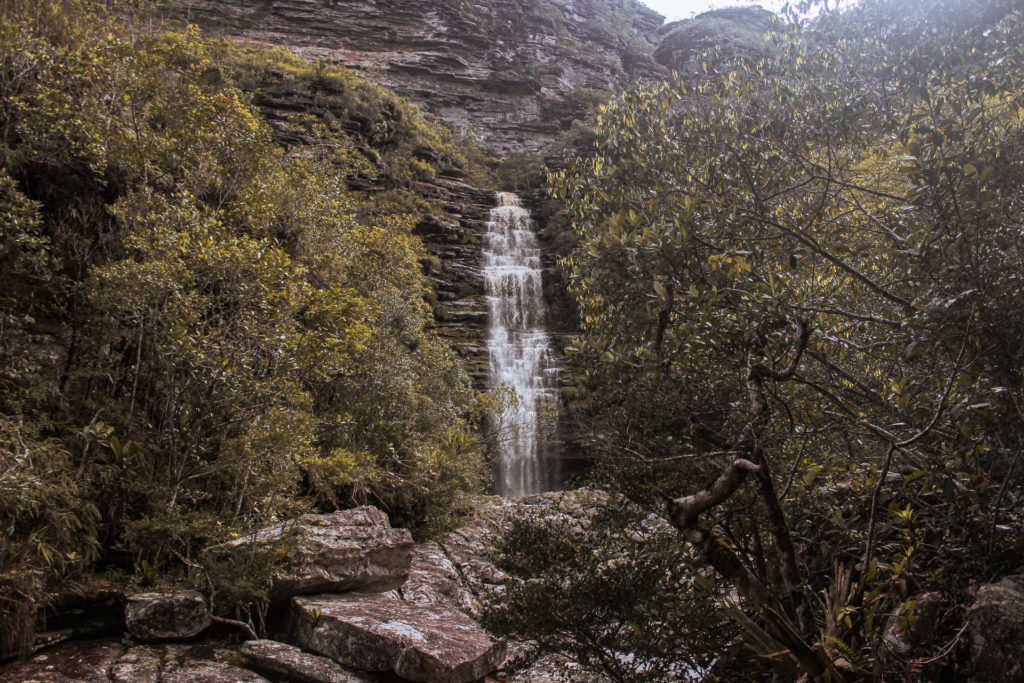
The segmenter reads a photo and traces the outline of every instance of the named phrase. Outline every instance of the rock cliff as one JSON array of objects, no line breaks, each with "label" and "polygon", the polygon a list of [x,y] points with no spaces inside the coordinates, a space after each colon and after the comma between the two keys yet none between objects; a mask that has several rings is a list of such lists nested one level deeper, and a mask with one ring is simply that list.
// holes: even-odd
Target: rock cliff
[{"label": "rock cliff", "polygon": [[[758,7],[711,11],[690,20],[663,25],[663,17],[634,0],[264,0],[178,0],[178,15],[237,41],[280,46],[300,56],[345,65],[414,102],[459,132],[472,130],[483,143],[501,154],[538,151],[587,110],[637,78],[660,78],[672,69],[689,70],[696,54],[717,44],[725,54],[753,60],[766,49],[765,37],[774,15]],[[480,387],[486,384],[488,372],[486,341],[488,314],[480,253],[488,212],[496,197],[467,184],[458,168],[442,168],[437,177],[417,184],[417,193],[435,203],[439,210],[423,215],[415,228],[429,255],[422,265],[437,294],[433,306],[437,328],[451,343]],[[273,124],[281,141],[291,149],[316,146],[317,141],[294,136],[296,118],[311,114],[326,121],[338,120],[350,132],[372,139],[365,121],[351,120],[331,102],[344,100],[344,88],[328,79],[310,79],[299,86],[266,73],[251,84],[255,100]],[[549,306],[549,326],[558,349],[576,329],[575,312],[556,262],[571,244],[563,223],[549,221],[557,212],[541,191],[524,193],[524,202],[534,213],[544,253],[544,287]],[[559,440],[567,444],[564,454],[580,454],[573,437],[560,433]],[[356,184],[355,189],[372,193],[383,188]]]},{"label": "rock cliff", "polygon": [[504,152],[542,147],[595,99],[595,92],[617,89],[636,77],[657,75],[665,70],[652,59],[662,17],[635,0],[377,0],[290,0],[253,2],[249,0],[180,0],[184,17],[189,21],[238,38],[281,45],[303,56],[324,58],[364,69],[367,74],[459,128],[472,127],[484,142]]},{"label": "rock cliff", "polygon": [[697,58],[707,50],[718,50],[718,64],[723,66],[740,61],[755,64],[772,53],[773,49],[769,36],[777,27],[777,17],[771,12],[756,5],[748,7],[736,7],[704,12],[691,19],[670,23],[661,28],[654,57],[658,63],[669,69],[685,74],[692,74],[698,71]]}]

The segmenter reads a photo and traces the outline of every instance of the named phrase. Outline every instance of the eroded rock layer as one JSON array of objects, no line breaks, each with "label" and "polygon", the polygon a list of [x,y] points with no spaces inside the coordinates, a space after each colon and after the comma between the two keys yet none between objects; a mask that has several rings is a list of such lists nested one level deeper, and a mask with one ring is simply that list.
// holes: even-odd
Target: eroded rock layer
[{"label": "eroded rock layer", "polygon": [[593,91],[614,89],[639,76],[651,76],[663,70],[651,57],[662,17],[634,0],[422,0],[285,0],[265,3],[242,0],[183,0],[185,19],[242,38],[283,46],[304,56],[325,58],[364,68],[371,76],[458,127],[472,126],[483,141],[505,151],[542,148],[587,105]]}]

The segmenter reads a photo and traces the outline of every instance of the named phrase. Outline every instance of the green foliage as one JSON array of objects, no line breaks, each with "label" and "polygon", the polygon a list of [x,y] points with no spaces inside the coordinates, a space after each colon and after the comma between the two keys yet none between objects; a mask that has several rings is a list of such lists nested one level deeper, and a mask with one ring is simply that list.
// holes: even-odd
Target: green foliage
[{"label": "green foliage", "polygon": [[535,640],[543,652],[566,653],[589,670],[619,681],[671,681],[687,672],[704,671],[734,635],[726,619],[716,612],[715,602],[722,598],[722,588],[710,575],[691,572],[691,557],[679,546],[674,529],[625,502],[601,500],[593,501],[599,509],[593,510],[524,507],[496,548],[498,566],[515,577],[491,601],[485,613],[485,623],[497,632],[518,638]]},{"label": "green foliage", "polygon": [[97,529],[100,516],[95,503],[87,498],[81,471],[59,441],[42,437],[34,426],[24,424],[20,416],[0,416],[0,616],[0,648],[5,652],[28,653],[33,643],[34,624],[55,592],[74,593],[83,574],[98,557]]},{"label": "green foliage", "polygon": [[[206,547],[300,512],[368,502],[383,506],[397,522],[429,531],[444,526],[486,479],[482,446],[473,436],[478,398],[452,352],[428,327],[430,289],[420,271],[423,247],[410,229],[430,205],[401,190],[367,201],[345,188],[347,178],[384,175],[397,185],[433,176],[435,163],[461,164],[449,133],[428,123],[413,107],[343,70],[205,39],[196,31],[154,33],[87,0],[32,2],[3,2],[0,56],[7,65],[0,81],[0,153],[0,310],[2,503],[0,507],[0,612],[4,651],[25,647],[47,608],[67,597],[80,577],[107,566],[147,583],[189,579],[211,589],[224,613],[260,624],[265,557],[244,558],[248,583],[229,578],[232,561],[202,553]],[[339,116],[366,119],[367,130],[351,133],[327,121],[301,121],[317,154],[290,154],[274,140],[275,132],[235,83],[273,73],[302,85],[319,79],[340,96]]]},{"label": "green foliage", "polygon": [[[656,512],[709,502],[696,518],[669,516],[706,563],[735,584],[757,626],[778,650],[790,650],[803,673],[837,675],[830,661],[858,659],[878,668],[877,647],[890,614],[911,594],[928,589],[950,590],[1014,567],[1024,536],[1017,503],[1022,400],[1019,293],[1021,205],[1022,17],[1015,3],[970,4],[950,0],[937,12],[931,3],[864,2],[848,13],[829,14],[778,38],[778,59],[715,76],[710,54],[702,82],[639,85],[605,108],[597,124],[595,151],[552,176],[553,194],[564,201],[580,244],[565,264],[581,314],[582,336],[573,344],[585,430],[600,455],[596,479]],[[841,619],[816,608],[818,595],[834,590],[840,576],[855,576]],[[757,472],[729,480],[748,462]]]}]

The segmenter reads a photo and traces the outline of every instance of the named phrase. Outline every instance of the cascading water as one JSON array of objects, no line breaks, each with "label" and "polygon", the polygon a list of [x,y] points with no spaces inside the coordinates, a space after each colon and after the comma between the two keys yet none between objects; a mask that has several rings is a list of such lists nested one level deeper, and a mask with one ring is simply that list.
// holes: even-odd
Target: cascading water
[{"label": "cascading water", "polygon": [[497,207],[490,211],[484,269],[490,311],[489,348],[491,382],[493,386],[507,385],[518,394],[518,402],[499,417],[502,427],[498,447],[499,455],[497,487],[500,496],[517,497],[549,490],[558,474],[546,460],[544,439],[539,428],[541,410],[545,402],[555,399],[556,388],[549,338],[544,328],[545,304],[542,294],[540,250],[528,211],[521,207],[519,198],[511,193],[499,193]]}]

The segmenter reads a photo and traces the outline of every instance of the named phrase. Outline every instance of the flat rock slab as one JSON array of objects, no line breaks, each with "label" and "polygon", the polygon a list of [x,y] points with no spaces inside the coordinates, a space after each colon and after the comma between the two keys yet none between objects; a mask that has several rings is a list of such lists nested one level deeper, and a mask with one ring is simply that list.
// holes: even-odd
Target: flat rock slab
[{"label": "flat rock slab", "polygon": [[253,640],[244,642],[239,651],[250,668],[274,676],[284,676],[287,680],[299,683],[372,683],[370,679],[361,674],[347,669],[331,659],[305,652],[296,647],[271,640]]},{"label": "flat rock slab", "polygon": [[464,585],[457,569],[448,558],[443,548],[437,543],[429,542],[415,545],[412,554],[412,561],[408,579],[400,590],[400,596],[403,600],[415,603],[439,605],[456,609],[470,616],[475,616],[475,607],[473,595]]},{"label": "flat rock slab", "polygon": [[251,671],[235,666],[223,663],[213,662],[198,662],[185,664],[169,673],[161,674],[160,683],[270,683],[268,680]]},{"label": "flat rock slab", "polygon": [[109,672],[109,680],[113,683],[182,683],[186,681],[209,683],[261,683],[267,680],[253,672],[236,666],[238,658],[234,650],[212,644],[164,644],[136,646],[130,649],[114,663]]},{"label": "flat rock slab", "polygon": [[289,615],[289,627],[292,637],[304,648],[327,656],[343,664],[367,671],[393,671],[406,679],[431,683],[465,683],[479,679],[498,668],[505,660],[506,646],[503,641],[497,641],[466,615],[446,607],[406,602],[384,595],[355,593],[341,596],[325,595],[293,598]]},{"label": "flat rock slab", "polygon": [[123,653],[124,649],[119,643],[105,642],[67,644],[40,654],[27,661],[16,664],[6,669],[0,669],[0,683],[109,683],[108,671]]},{"label": "flat rock slab", "polygon": [[128,596],[125,611],[125,621],[129,635],[136,640],[143,641],[189,638],[196,635],[207,628],[211,622],[210,611],[202,595],[191,590],[171,593],[144,593]]},{"label": "flat rock slab", "polygon": [[407,577],[411,559],[412,539],[409,530],[392,528],[386,515],[378,509],[367,506],[323,515],[306,515],[292,521],[264,529],[216,548],[242,547],[263,548],[278,552],[283,559],[283,565],[274,577],[270,593],[272,599],[279,601],[295,595],[326,592],[363,591],[386,591],[400,587]]},{"label": "flat rock slab", "polygon": [[169,645],[137,646],[126,650],[120,643],[100,641],[64,645],[0,672],[1,683],[269,683],[267,679],[234,663],[237,658],[234,650],[210,645]]}]

